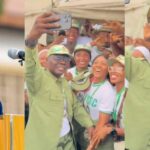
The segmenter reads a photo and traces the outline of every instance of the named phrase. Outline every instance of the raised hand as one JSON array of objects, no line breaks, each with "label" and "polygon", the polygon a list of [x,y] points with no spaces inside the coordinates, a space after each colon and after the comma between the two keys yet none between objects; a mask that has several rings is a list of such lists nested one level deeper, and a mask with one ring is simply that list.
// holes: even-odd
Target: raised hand
[{"label": "raised hand", "polygon": [[64,76],[68,82],[69,81],[72,80],[73,77],[71,73],[70,72],[66,72],[65,71]]},{"label": "raised hand", "polygon": [[59,20],[59,17],[50,12],[47,12],[43,14],[36,18],[36,19],[30,32],[28,36],[27,37],[28,40],[38,40],[42,34],[46,33],[49,34],[53,34],[53,31],[49,29],[58,28],[61,26],[55,22]]},{"label": "raised hand", "polygon": [[111,133],[112,129],[112,126],[104,125],[106,126],[104,126],[100,128],[96,128],[93,134],[92,138],[88,147],[87,150],[93,150],[99,145],[101,141],[105,139],[107,135]]}]

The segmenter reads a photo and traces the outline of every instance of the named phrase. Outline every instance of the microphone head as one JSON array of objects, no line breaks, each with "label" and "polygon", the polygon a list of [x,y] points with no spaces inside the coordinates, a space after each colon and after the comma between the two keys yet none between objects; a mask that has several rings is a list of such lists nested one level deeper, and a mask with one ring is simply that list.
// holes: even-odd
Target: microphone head
[{"label": "microphone head", "polygon": [[21,50],[17,52],[18,58],[20,59],[25,60],[25,52],[22,50]]},{"label": "microphone head", "polygon": [[25,52],[23,50],[19,49],[9,49],[8,52],[8,56],[13,59],[20,59],[24,60],[25,58]]},{"label": "microphone head", "polygon": [[18,59],[18,54],[17,56],[18,50],[16,49],[9,49],[8,52],[8,56],[13,59]]}]

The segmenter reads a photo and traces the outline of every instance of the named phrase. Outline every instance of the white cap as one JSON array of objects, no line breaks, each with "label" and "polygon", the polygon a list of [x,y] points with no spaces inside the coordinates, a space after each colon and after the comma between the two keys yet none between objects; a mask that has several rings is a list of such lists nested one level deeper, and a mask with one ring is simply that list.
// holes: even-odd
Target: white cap
[{"label": "white cap", "polygon": [[138,46],[134,48],[134,50],[138,50],[139,51],[143,54],[145,59],[150,63],[150,50],[143,46]]}]

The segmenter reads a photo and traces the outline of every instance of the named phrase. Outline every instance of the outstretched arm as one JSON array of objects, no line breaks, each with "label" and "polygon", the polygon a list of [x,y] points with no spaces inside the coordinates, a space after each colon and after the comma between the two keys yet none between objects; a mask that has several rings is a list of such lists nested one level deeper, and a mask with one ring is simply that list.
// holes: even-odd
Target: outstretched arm
[{"label": "outstretched arm", "polygon": [[26,48],[25,62],[25,66],[26,72],[25,70],[26,76],[26,80],[28,89],[30,93],[35,93],[40,87],[40,82],[36,82],[41,80],[41,68],[39,63],[38,56],[37,48],[36,48],[38,40],[41,36],[41,35],[45,33],[49,34],[53,34],[53,31],[49,29],[56,28],[57,28],[60,26],[55,22],[60,19],[55,15],[55,17],[54,18],[51,12],[46,12],[48,13],[44,13],[38,17],[36,19],[31,30],[26,38],[25,42]]},{"label": "outstretched arm", "polygon": [[58,28],[61,26],[55,22],[59,20],[59,17],[56,17],[56,14],[54,18],[53,16],[53,13],[49,12],[45,12],[47,13],[44,13],[38,17],[36,19],[31,30],[28,35],[26,39],[26,43],[25,41],[26,46],[30,48],[34,48],[37,44],[38,39],[40,38],[42,34],[46,33],[49,34],[53,34],[53,31],[49,29]]}]

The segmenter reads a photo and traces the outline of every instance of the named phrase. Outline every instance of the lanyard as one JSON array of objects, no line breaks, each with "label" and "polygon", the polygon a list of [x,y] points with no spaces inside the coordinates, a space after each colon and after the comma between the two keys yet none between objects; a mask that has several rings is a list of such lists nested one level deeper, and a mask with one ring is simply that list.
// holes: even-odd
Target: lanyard
[{"label": "lanyard", "polygon": [[125,87],[124,87],[117,93],[116,98],[116,102],[112,115],[114,121],[117,121],[117,114],[118,116],[117,109],[118,107],[120,102],[122,93],[126,92],[125,91]]}]

